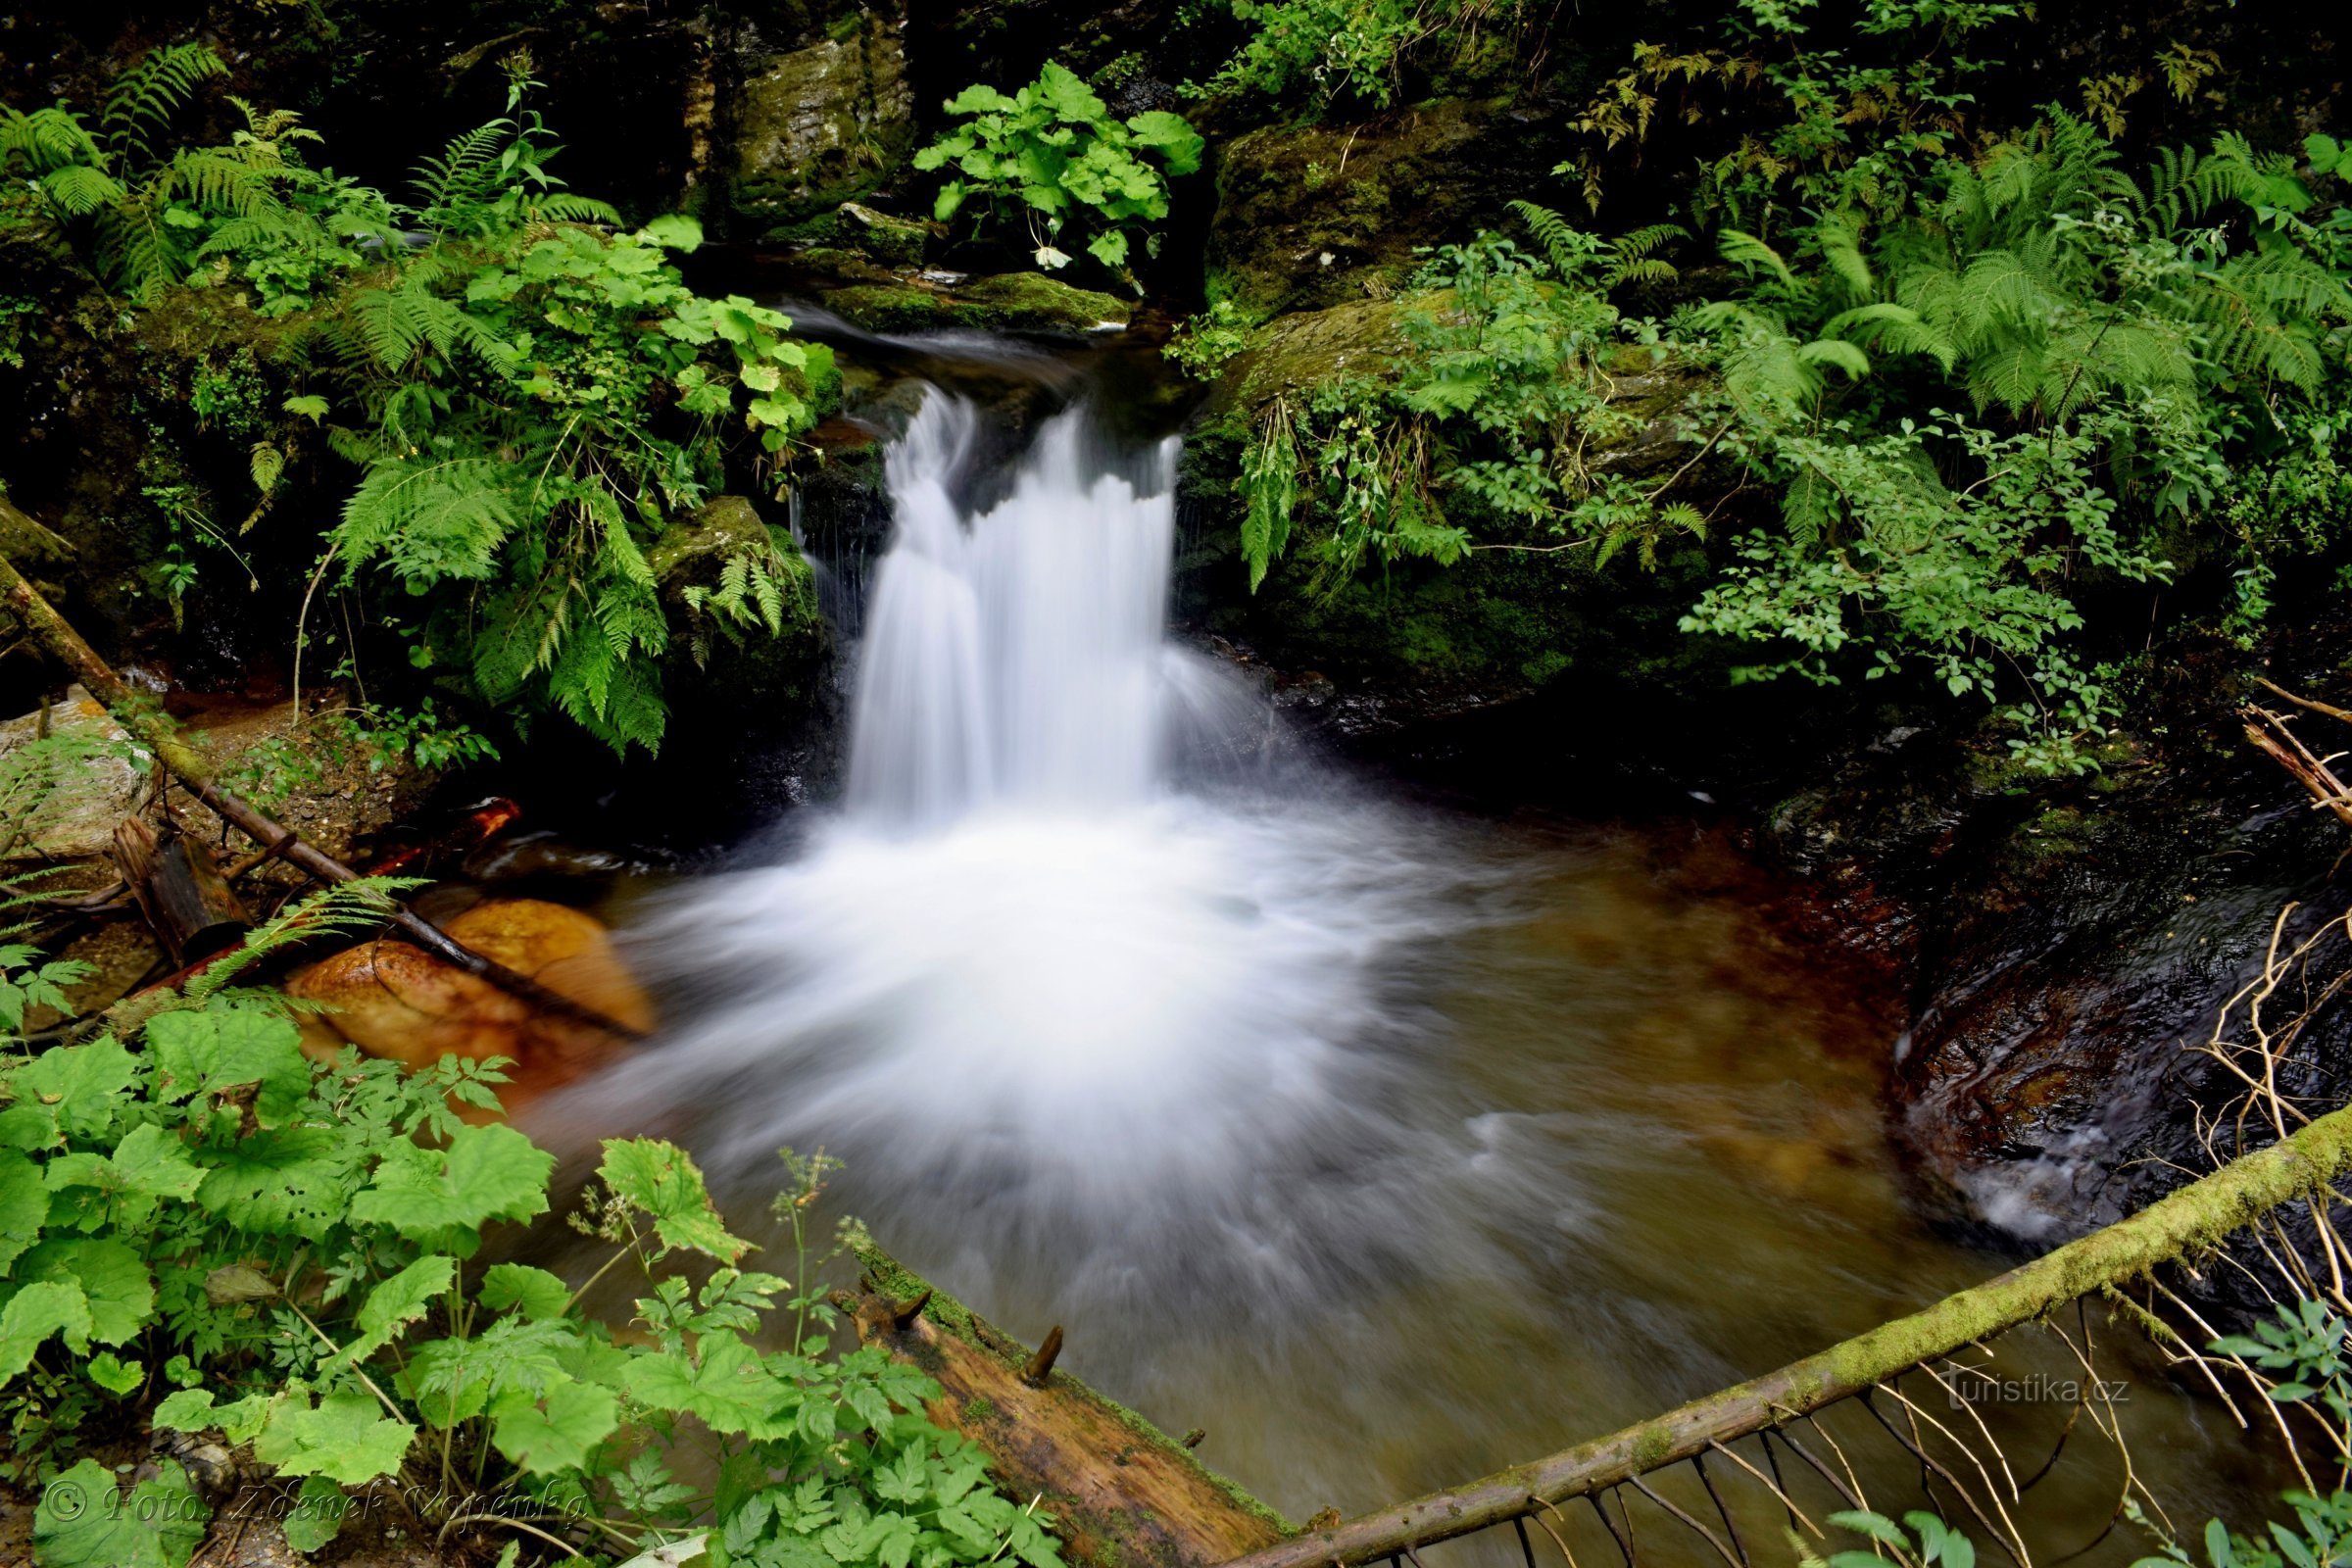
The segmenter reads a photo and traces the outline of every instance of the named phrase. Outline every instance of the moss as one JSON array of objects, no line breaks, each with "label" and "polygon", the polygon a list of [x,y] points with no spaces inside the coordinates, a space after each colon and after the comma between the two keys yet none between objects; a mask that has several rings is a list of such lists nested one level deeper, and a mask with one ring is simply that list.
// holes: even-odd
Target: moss
[{"label": "moss", "polygon": [[1272,127],[1238,136],[1220,150],[1217,201],[1206,257],[1211,300],[1229,299],[1254,314],[1321,308],[1392,293],[1420,266],[1415,247],[1457,241],[1479,226],[1503,223],[1507,199],[1544,187],[1547,164],[1524,133],[1506,121],[1509,101],[1453,99],[1425,104],[1360,123]]},{"label": "moss", "polygon": [[[878,1290],[893,1300],[908,1300],[928,1290],[931,1294],[923,1313],[937,1328],[986,1351],[1010,1367],[1025,1366],[1030,1352],[1016,1341],[985,1321],[956,1298],[928,1282],[870,1242],[857,1248],[856,1254]],[[1065,1372],[1054,1373],[1055,1384],[1113,1417],[1142,1444],[1161,1450],[1166,1457],[1198,1473],[1213,1485],[1230,1503],[1286,1536],[1296,1533],[1296,1527],[1260,1499],[1200,1462],[1197,1455],[1141,1415]],[[1099,1552],[1098,1563],[1108,1564],[1119,1560],[1114,1551]]]},{"label": "moss", "polygon": [[1125,327],[1130,317],[1129,306],[1109,295],[1080,289],[1040,273],[1005,273],[972,279],[950,290],[905,280],[858,283],[825,292],[822,303],[848,320],[871,331],[901,333],[956,329],[1014,332],[1083,338]]},{"label": "moss", "polygon": [[783,226],[817,216],[873,191],[904,163],[913,143],[912,102],[898,26],[860,12],[807,48],[774,57],[732,92],[730,104],[735,155],[728,198],[740,229]]}]

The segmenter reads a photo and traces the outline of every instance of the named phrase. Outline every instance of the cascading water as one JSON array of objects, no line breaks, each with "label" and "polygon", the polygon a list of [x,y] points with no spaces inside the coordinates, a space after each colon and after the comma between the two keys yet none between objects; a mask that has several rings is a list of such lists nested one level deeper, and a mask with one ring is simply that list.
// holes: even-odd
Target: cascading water
[{"label": "cascading water", "polygon": [[[656,1130],[690,1144],[747,1235],[776,1185],[775,1148],[825,1149],[847,1162],[835,1194],[898,1254],[1022,1337],[1068,1325],[1067,1364],[1173,1429],[1207,1428],[1206,1458],[1292,1511],[1365,1506],[1547,1450],[1800,1354],[1983,1275],[1985,1264],[1911,1222],[1880,1131],[1878,1035],[1741,905],[1698,839],[1523,831],[1373,801],[1317,766],[1259,755],[1273,715],[1241,681],[1165,639],[1174,446],[1121,452],[1075,411],[1051,418],[1006,471],[990,473],[988,429],[973,406],[933,389],[886,457],[896,534],[864,606],[847,800],[773,864],[694,880],[658,903],[630,939],[681,1020],[661,1044],[540,1111],[541,1129]],[[2178,1422],[2163,1439],[2193,1468],[2219,1451]],[[1676,889],[1659,868],[1696,854],[1700,894]],[[2113,1504],[2049,1488],[2060,1517]]]},{"label": "cascading water", "polygon": [[1168,662],[1162,624],[1172,534],[1173,441],[1152,452],[1140,475],[1089,470],[1083,416],[1069,413],[1050,422],[1016,475],[1011,495],[979,518],[966,518],[951,492],[970,460],[978,415],[969,403],[934,393],[885,460],[898,532],[874,589],[855,706],[849,795],[851,814],[864,821],[931,829],[991,806],[1084,809],[1136,805],[1154,787],[1163,750]]}]

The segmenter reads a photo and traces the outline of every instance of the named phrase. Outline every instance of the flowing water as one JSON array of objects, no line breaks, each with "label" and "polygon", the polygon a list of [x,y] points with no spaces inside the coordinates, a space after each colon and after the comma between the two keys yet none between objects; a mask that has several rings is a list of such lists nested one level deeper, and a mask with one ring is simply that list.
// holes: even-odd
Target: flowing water
[{"label": "flowing water", "polygon": [[[1549,1450],[1774,1365],[1995,1271],[2002,1261],[1938,1238],[1913,1217],[1880,1128],[1887,1021],[1856,1000],[1851,978],[1774,930],[1758,877],[1699,830],[1558,827],[1479,820],[1387,796],[1287,748],[1254,690],[1166,636],[1174,443],[1127,449],[1100,438],[1082,407],[1049,419],[1007,472],[978,461],[978,411],[935,389],[887,454],[897,531],[864,609],[845,803],[772,862],[697,880],[654,903],[631,939],[680,1019],[660,1046],[566,1099],[554,1118],[667,1132],[691,1144],[748,1227],[776,1181],[775,1149],[824,1147],[848,1162],[836,1193],[895,1252],[1028,1341],[1066,1324],[1065,1365],[1173,1430],[1207,1429],[1202,1456],[1298,1518],[1328,1503],[1352,1511]],[[2181,1503],[2199,1520],[2256,1478],[2227,1418],[2145,1381],[2136,1396]],[[2056,1535],[2088,1540],[2112,1512],[2118,1469],[2088,1442],[2034,1504]]]}]

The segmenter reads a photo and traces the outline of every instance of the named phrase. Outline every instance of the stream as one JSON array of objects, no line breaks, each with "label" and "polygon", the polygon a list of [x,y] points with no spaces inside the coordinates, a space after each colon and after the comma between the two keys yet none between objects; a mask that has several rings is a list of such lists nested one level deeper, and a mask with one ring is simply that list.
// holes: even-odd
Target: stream
[{"label": "stream", "polygon": [[[1567,1446],[1793,1358],[2010,1266],[1922,1221],[1884,1133],[1883,1064],[1895,1030],[1855,972],[1775,927],[1772,889],[1715,831],[1667,816],[1639,826],[1479,815],[1424,801],[1292,745],[1254,685],[1167,632],[1176,442],[1113,439],[1081,395],[1019,443],[972,400],[934,384],[887,452],[896,535],[862,599],[845,799],[714,871],[640,899],[623,935],[671,1020],[658,1045],[532,1110],[529,1129],[558,1143],[642,1130],[688,1144],[744,1234],[771,1240],[777,1148],[824,1149],[847,1162],[831,1196],[895,1253],[1028,1343],[1065,1324],[1063,1366],[1174,1432],[1205,1428],[1201,1457],[1298,1520],[1327,1505],[1351,1513]],[[2117,1364],[2137,1457],[2190,1533],[2217,1509],[2244,1520],[2278,1481],[2219,1406],[2170,1392],[2159,1368]],[[2122,1468],[2084,1420],[2068,1457],[2022,1506],[2029,1539],[2082,1545],[2113,1515]],[[2043,1396],[1979,1409],[2030,1470],[2065,1425],[2070,1401]],[[1894,1449],[1851,1445],[1887,1511],[1921,1506],[1918,1468]],[[2064,1348],[2021,1332],[2001,1342],[2002,1376],[2080,1379]],[[1754,1487],[1734,1507],[1761,1560],[1786,1561],[1780,1511]],[[1716,1560],[1654,1513],[1639,1521],[1648,1561]],[[2081,1561],[2126,1563],[2150,1544],[2122,1526]],[[1568,1540],[1600,1562],[1612,1544],[1581,1509]],[[1442,1552],[1517,1556],[1506,1531]],[[1847,1407],[1824,1424],[1839,1435],[1872,1418]]]}]

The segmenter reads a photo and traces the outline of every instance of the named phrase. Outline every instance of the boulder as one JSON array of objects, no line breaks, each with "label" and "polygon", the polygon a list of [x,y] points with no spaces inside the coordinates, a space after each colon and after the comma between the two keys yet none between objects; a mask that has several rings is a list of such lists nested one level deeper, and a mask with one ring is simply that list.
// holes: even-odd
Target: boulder
[{"label": "boulder", "polygon": [[739,230],[753,235],[787,228],[869,193],[893,173],[913,147],[914,127],[901,25],[895,19],[860,12],[828,29],[822,38],[756,65],[734,87],[721,118],[732,129],[733,162],[728,198]]},{"label": "boulder", "polygon": [[[544,1012],[403,941],[382,938],[360,944],[301,969],[286,984],[288,995],[326,1009],[304,1019],[306,1048],[329,1055],[347,1042],[369,1054],[420,1069],[450,1054],[479,1060],[498,1055],[514,1059],[508,1107],[572,1080],[609,1058],[615,1047],[610,1036],[584,1023]],[[604,924],[579,909],[536,900],[490,900],[441,923],[452,938],[554,991],[648,1033],[656,1022],[653,1004],[619,958]]]},{"label": "boulder", "polygon": [[[831,636],[816,600],[811,568],[789,534],[769,526],[750,498],[722,494],[702,507],[685,526],[671,528],[648,550],[648,564],[685,635],[673,639],[665,659],[664,685],[673,705],[692,712],[698,705],[714,704],[740,711],[746,703],[769,707],[806,704],[812,680],[830,656]],[[779,627],[770,631],[755,592],[741,602],[750,624],[719,603],[732,562],[756,565],[778,590]]]},{"label": "boulder", "polygon": [[1281,125],[1253,131],[1227,142],[1216,157],[1217,203],[1206,245],[1210,299],[1229,299],[1253,318],[1388,296],[1420,267],[1415,247],[1459,241],[1480,226],[1502,226],[1509,198],[1549,188],[1548,160],[1538,156],[1509,100],[1439,100],[1353,124]]},{"label": "boulder", "polygon": [[[134,761],[127,735],[81,686],[74,685],[61,702],[0,725],[0,862],[102,859],[106,857],[116,825],[141,808],[149,790],[147,770]],[[60,737],[59,746],[30,749],[30,742],[43,735]]]},{"label": "boulder", "polygon": [[824,305],[854,324],[875,332],[899,334],[948,330],[1000,331],[1080,340],[1126,329],[1132,317],[1131,306],[1113,296],[1076,287],[1040,272],[1014,272],[967,278],[938,272],[885,281],[854,283],[823,294]]}]

